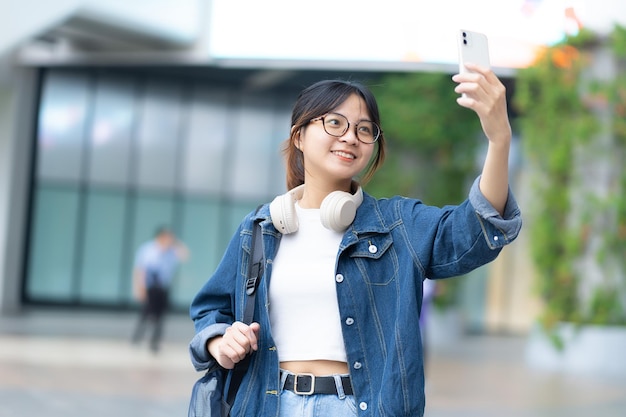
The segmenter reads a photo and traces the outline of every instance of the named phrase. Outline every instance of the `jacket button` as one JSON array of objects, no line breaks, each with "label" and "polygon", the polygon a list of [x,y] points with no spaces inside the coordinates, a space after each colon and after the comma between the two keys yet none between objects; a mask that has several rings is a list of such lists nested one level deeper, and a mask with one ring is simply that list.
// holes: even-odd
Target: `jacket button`
[{"label": "jacket button", "polygon": [[366,402],[362,402],[359,404],[359,408],[363,411],[367,410],[368,406]]},{"label": "jacket button", "polygon": [[377,251],[378,250],[376,246],[372,244],[371,244],[368,249],[370,253],[375,254]]},{"label": "jacket button", "polygon": [[350,317],[348,317],[345,322],[347,325],[351,325],[354,324],[354,319]]},{"label": "jacket button", "polygon": [[337,280],[335,281],[339,283],[343,282],[344,278],[345,277],[341,274],[337,274],[335,278]]},{"label": "jacket button", "polygon": [[494,241],[498,241],[499,240],[498,236],[494,236],[493,240],[494,238]]},{"label": "jacket button", "polygon": [[359,370],[357,369],[361,369],[362,365],[360,362],[356,362],[353,364],[353,368]]}]

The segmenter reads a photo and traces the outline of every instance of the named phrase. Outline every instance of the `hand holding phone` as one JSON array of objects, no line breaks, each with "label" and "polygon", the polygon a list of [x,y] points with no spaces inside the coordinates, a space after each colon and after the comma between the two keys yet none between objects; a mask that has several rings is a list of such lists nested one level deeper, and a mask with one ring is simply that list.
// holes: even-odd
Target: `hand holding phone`
[{"label": "hand holding phone", "polygon": [[457,37],[459,54],[459,73],[471,72],[465,67],[465,63],[468,62],[486,67],[490,67],[488,41],[486,35],[481,33],[468,30],[459,30]]}]

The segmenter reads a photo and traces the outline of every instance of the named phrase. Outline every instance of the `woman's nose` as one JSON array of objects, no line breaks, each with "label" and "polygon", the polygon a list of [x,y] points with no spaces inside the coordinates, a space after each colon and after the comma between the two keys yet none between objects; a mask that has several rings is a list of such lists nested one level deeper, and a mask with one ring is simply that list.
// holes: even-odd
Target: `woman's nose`
[{"label": "woman's nose", "polygon": [[342,141],[352,144],[358,144],[359,141],[356,132],[356,127],[350,126],[349,127],[346,132],[343,136],[339,138]]}]

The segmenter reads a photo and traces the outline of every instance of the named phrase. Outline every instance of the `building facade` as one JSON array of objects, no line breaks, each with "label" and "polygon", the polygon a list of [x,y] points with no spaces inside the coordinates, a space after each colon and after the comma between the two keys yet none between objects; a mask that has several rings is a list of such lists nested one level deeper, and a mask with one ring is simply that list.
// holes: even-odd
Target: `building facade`
[{"label": "building facade", "polygon": [[[191,249],[191,260],[182,266],[173,285],[173,307],[185,312],[192,296],[215,268],[227,243],[242,217],[256,206],[286,191],[280,145],[289,135],[291,107],[301,88],[323,78],[356,79],[370,84],[390,71],[456,71],[455,66],[442,66],[411,62],[294,61],[253,59],[217,59],[211,55],[204,22],[209,21],[211,1],[164,1],[159,16],[176,10],[179,19],[158,19],[141,12],[148,4],[125,5],[122,1],[97,2],[70,0],[40,8],[37,16],[28,16],[29,0],[25,0],[20,8],[27,23],[0,51],[0,312],[13,315],[32,306],[60,306],[66,308],[135,308],[130,285],[135,249],[161,225],[170,225]],[[509,296],[488,283],[488,273],[483,270],[466,291],[469,308],[479,327],[490,320],[499,325],[503,316],[510,316]],[[501,257],[509,266],[520,258],[511,255]],[[525,295],[521,296],[518,311],[526,311]],[[520,292],[531,284],[526,276]],[[522,327],[531,319],[524,313]],[[510,272],[506,265],[494,268]]]}]

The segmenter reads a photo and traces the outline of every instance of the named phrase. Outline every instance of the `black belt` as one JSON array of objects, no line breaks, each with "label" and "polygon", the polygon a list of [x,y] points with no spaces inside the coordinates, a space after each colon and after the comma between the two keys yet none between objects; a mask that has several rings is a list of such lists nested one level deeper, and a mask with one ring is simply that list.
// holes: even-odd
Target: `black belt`
[{"label": "black belt", "polygon": [[[332,376],[317,377],[311,374],[288,374],[284,385],[283,389],[291,391],[299,395],[326,394],[338,395],[338,393],[335,378]],[[341,376],[341,382],[345,396],[346,395],[353,395],[353,391],[351,381],[349,376]]]}]

